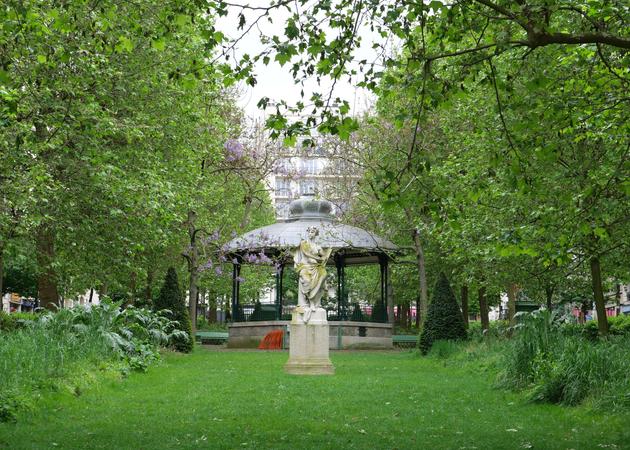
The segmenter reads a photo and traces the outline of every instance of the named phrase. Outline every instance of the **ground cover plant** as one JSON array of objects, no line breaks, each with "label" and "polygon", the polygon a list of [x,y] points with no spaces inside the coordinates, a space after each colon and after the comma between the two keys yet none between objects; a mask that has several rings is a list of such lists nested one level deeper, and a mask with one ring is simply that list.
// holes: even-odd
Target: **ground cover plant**
[{"label": "ground cover plant", "polygon": [[174,321],[167,317],[170,313],[166,311],[155,313],[148,310],[129,307],[121,311],[118,304],[105,302],[99,305],[60,310],[54,313],[49,311],[20,322],[20,326],[0,333],[0,421],[15,420],[21,409],[25,409],[41,392],[66,387],[78,395],[86,383],[94,381],[96,372],[112,369],[124,374],[132,370],[144,371],[153,362],[159,358],[159,346],[166,345],[174,339],[187,339],[183,332],[176,330]]},{"label": "ground cover plant", "polygon": [[0,424],[0,444],[14,449],[61,448],[432,448],[440,449],[463,448],[622,448],[630,439],[630,432],[624,425],[629,418],[627,414],[607,415],[583,408],[531,403],[523,394],[497,389],[492,386],[499,349],[490,344],[466,344],[450,355],[435,353],[442,344],[438,343],[428,357],[418,359],[417,352],[333,352],[331,356],[337,373],[330,377],[296,377],[285,374],[282,368],[288,357],[287,352],[217,351],[198,348],[191,354],[166,354],[162,363],[141,374],[132,374],[124,381],[108,381],[77,398],[65,392],[46,397],[32,415],[16,424]]}]

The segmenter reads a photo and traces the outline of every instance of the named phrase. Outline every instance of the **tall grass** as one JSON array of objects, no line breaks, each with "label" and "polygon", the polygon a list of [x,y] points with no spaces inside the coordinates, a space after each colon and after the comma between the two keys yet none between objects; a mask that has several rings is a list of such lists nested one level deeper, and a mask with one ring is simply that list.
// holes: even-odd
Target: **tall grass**
[{"label": "tall grass", "polygon": [[158,357],[158,346],[168,344],[170,339],[183,333],[175,330],[176,323],[161,314],[130,307],[121,312],[117,304],[105,303],[97,306],[63,309],[55,313],[45,312],[36,319],[24,322],[21,328],[0,333],[0,421],[15,418],[14,408],[21,398],[25,398],[42,388],[54,386],[77,373],[115,362],[121,362],[123,368],[143,370]]},{"label": "tall grass", "polygon": [[516,327],[514,337],[508,344],[502,363],[503,369],[499,378],[500,385],[512,388],[529,390],[532,400],[574,405],[590,400],[594,405],[608,409],[630,409],[630,336],[615,336],[594,341],[574,332],[572,328],[565,327],[558,317],[548,311],[538,311],[521,317],[521,323]]}]

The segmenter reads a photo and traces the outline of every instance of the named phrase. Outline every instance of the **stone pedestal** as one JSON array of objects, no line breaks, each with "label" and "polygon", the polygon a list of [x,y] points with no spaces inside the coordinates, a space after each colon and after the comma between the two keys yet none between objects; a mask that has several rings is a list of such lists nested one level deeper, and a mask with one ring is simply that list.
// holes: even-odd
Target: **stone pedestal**
[{"label": "stone pedestal", "polygon": [[313,311],[308,323],[304,323],[304,315],[301,309],[298,307],[292,316],[292,321],[290,325],[290,354],[289,359],[285,366],[285,372],[297,375],[330,375],[334,374],[334,367],[329,358],[329,328],[326,316],[326,311],[322,308]]}]

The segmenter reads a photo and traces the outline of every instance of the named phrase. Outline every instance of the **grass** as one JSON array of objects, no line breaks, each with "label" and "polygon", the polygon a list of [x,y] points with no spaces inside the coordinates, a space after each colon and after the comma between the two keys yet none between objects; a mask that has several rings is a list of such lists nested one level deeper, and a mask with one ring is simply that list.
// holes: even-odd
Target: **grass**
[{"label": "grass", "polygon": [[628,448],[630,436],[628,415],[602,415],[581,407],[573,408],[526,402],[524,396],[492,388],[496,372],[491,363],[477,357],[448,359],[437,357],[421,358],[412,352],[378,352],[331,353],[337,374],[330,377],[299,377],[284,374],[282,368],[288,357],[287,352],[242,352],[216,351],[199,348],[191,355],[167,353],[162,363],[143,374],[131,374],[126,380],[108,380],[92,387],[79,396],[63,393],[45,395],[32,415],[13,424],[0,424],[0,448],[132,449],[139,448],[348,448],[507,449],[524,448],[557,449]]}]

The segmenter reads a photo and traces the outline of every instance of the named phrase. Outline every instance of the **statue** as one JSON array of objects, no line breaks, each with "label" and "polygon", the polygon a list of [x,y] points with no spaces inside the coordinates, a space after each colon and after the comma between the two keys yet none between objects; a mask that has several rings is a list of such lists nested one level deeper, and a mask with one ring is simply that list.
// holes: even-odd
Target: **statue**
[{"label": "statue", "polygon": [[294,266],[299,276],[298,289],[298,307],[297,311],[304,314],[303,318],[304,323],[308,323],[313,312],[320,308],[321,299],[326,288],[325,284],[326,276],[326,263],[331,254],[332,248],[325,249],[315,242],[315,238],[319,235],[319,229],[315,226],[307,228],[307,240],[302,239],[299,246],[294,252]]}]

